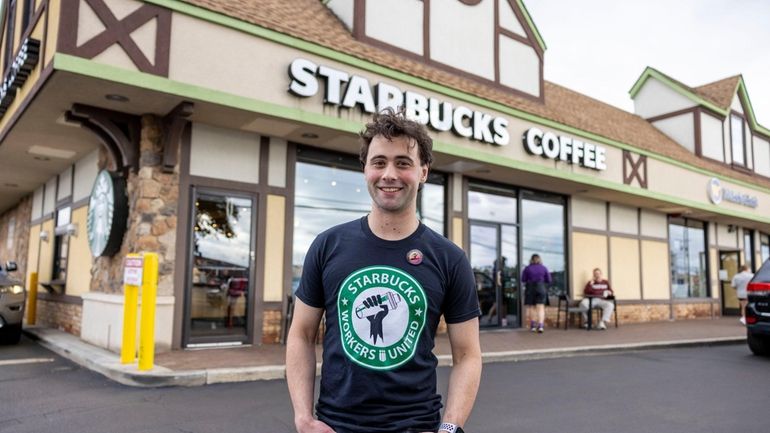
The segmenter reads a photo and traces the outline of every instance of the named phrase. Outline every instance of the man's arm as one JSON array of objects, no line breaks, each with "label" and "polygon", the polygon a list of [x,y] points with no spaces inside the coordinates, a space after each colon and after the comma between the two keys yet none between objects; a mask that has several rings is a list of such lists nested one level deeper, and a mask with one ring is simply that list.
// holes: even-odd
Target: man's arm
[{"label": "man's arm", "polygon": [[448,333],[452,351],[453,365],[450,375],[447,398],[447,403],[443,418],[443,422],[451,423],[460,426],[464,425],[469,416],[475,401],[479,385],[482,366],[479,338],[479,321],[475,317],[464,322],[453,324],[448,324]]},{"label": "man's arm", "polygon": [[286,362],[286,377],[294,411],[295,429],[300,433],[333,433],[332,429],[324,423],[315,419],[313,415],[313,401],[316,365],[315,342],[323,310],[309,306],[296,297],[292,324],[287,337]]}]

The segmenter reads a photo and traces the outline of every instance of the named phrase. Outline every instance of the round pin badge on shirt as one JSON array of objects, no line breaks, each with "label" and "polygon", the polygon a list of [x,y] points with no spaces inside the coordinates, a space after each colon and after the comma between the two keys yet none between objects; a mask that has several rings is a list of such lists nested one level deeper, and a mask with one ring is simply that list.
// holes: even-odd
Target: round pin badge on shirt
[{"label": "round pin badge on shirt", "polygon": [[416,249],[412,249],[414,250],[410,250],[407,254],[407,260],[410,264],[414,265],[418,265],[422,263],[423,259],[423,254],[420,250]]}]

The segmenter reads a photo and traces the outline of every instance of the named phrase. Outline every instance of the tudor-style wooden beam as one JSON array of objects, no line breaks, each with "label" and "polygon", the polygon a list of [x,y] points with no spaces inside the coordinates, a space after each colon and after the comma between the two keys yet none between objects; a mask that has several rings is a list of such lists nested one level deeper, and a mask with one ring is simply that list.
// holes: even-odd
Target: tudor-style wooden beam
[{"label": "tudor-style wooden beam", "polygon": [[139,117],[134,115],[76,103],[65,114],[65,119],[70,122],[76,123],[95,134],[104,145],[115,166],[116,171],[124,173],[131,168],[135,173],[138,169],[139,144],[141,129],[141,121]]},{"label": "tudor-style wooden beam", "polygon": [[164,117],[163,122],[163,140],[162,144],[163,148],[162,171],[168,173],[173,172],[178,160],[177,156],[178,152],[180,139],[188,118],[193,114],[194,105],[192,102],[184,101],[179,104]]}]

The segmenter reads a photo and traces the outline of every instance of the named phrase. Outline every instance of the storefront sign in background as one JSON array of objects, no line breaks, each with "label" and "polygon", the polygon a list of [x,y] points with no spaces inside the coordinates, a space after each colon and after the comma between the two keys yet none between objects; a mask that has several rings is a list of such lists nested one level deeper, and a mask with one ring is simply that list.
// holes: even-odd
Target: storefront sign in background
[{"label": "storefront sign in background", "polygon": [[727,201],[748,207],[755,208],[758,206],[758,198],[747,194],[743,194],[722,186],[718,178],[711,178],[708,183],[707,188],[708,196],[712,203],[719,205],[723,200]]},{"label": "storefront sign in background", "polygon": [[349,108],[360,106],[364,112],[374,113],[389,107],[395,110],[404,105],[407,116],[438,131],[451,131],[459,136],[491,144],[503,146],[509,144],[510,136],[507,130],[508,121],[504,118],[473,110],[462,105],[454,106],[451,102],[446,102],[411,91],[404,91],[393,85],[380,82],[372,87],[367,79],[325,66],[316,64],[306,59],[298,58],[291,63],[288,70],[290,79],[289,92],[298,97],[312,97],[318,93],[321,81],[324,85],[324,103]]}]

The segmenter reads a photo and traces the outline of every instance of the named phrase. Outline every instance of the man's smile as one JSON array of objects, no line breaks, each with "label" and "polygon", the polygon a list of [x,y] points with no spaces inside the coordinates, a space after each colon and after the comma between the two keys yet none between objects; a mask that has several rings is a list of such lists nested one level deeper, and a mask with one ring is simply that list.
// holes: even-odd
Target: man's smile
[{"label": "man's smile", "polygon": [[378,187],[381,191],[386,192],[397,192],[404,188],[402,187],[384,187],[380,186],[382,187]]}]

